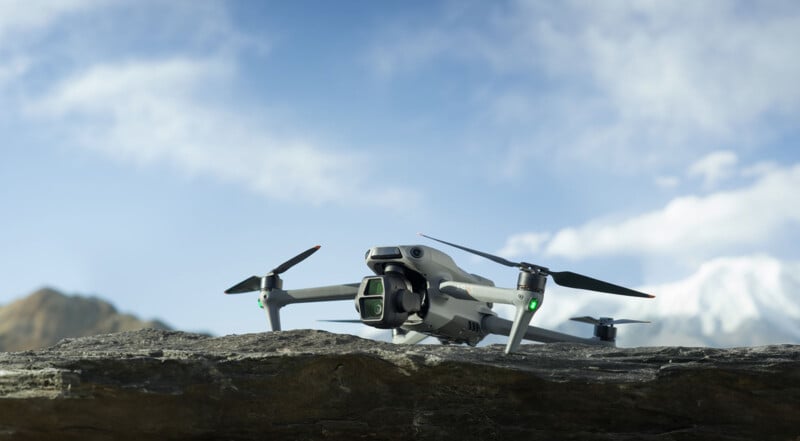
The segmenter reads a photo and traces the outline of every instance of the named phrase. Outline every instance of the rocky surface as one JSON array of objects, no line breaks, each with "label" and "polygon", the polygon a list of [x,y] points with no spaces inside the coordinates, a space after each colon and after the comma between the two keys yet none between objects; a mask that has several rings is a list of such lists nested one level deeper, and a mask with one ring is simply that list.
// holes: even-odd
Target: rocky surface
[{"label": "rocky surface", "polygon": [[376,439],[394,440],[483,439],[738,440],[800,440],[800,346],[790,345],[732,349],[682,348],[673,347],[622,349],[560,344],[524,346],[519,354],[503,355],[501,346],[474,348],[463,346],[401,346],[319,331],[290,331],[215,338],[172,331],[146,330],[65,340],[46,350],[0,354],[0,439],[118,440],[163,439]]},{"label": "rocky surface", "polygon": [[25,297],[0,308],[0,351],[18,351],[42,348],[52,345],[66,337],[77,337],[148,328],[169,329],[167,325],[159,321],[143,321],[129,314],[119,313],[114,306],[108,302],[95,297],[69,296],[51,288],[42,288]]}]

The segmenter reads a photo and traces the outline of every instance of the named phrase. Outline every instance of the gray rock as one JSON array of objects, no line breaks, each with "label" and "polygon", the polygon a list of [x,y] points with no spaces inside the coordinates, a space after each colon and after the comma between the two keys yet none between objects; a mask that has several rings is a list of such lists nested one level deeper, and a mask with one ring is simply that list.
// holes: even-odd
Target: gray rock
[{"label": "gray rock", "polygon": [[622,349],[560,344],[523,346],[519,354],[505,356],[500,345],[478,348],[462,346],[400,346],[320,331],[291,331],[212,338],[202,335],[153,329],[64,340],[45,350],[0,354],[0,439],[118,440],[161,439],[371,439],[400,440],[476,439],[677,440],[704,439],[735,440],[796,440],[800,434],[800,346],[789,345],[728,349],[666,347]]}]

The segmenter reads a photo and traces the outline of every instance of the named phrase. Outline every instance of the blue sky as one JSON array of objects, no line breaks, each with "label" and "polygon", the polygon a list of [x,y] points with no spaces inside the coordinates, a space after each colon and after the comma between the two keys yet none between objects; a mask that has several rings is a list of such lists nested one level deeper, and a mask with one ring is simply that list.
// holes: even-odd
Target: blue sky
[{"label": "blue sky", "polygon": [[[322,250],[284,276],[286,289],[357,281],[369,273],[362,256],[370,246],[424,242],[418,231],[504,256],[577,271],[633,287],[675,283],[690,277],[704,263],[716,258],[766,255],[787,263],[799,261],[800,215],[800,81],[800,7],[794,2],[247,2],[72,1],[0,1],[0,208],[0,305],[43,286],[110,299],[120,310],[163,320],[178,328],[223,334],[261,331],[266,324],[253,296],[223,296],[222,291],[247,276],[261,274],[308,247],[321,244]],[[317,323],[316,318],[354,318],[352,303],[291,306],[283,311],[284,327],[317,327],[346,331],[347,327]],[[515,282],[515,271],[451,250],[461,266],[507,287]],[[546,308],[570,301],[568,290],[554,288]]]}]

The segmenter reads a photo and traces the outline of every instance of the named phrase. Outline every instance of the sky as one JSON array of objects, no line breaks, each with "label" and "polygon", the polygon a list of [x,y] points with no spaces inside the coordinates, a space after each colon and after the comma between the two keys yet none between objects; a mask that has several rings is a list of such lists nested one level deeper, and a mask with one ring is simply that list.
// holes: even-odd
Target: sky
[{"label": "sky", "polygon": [[[632,287],[681,286],[709,262],[733,258],[741,268],[764,257],[792,269],[800,259],[800,80],[800,6],[797,2],[679,1],[505,1],[333,2],[0,0],[0,305],[43,287],[110,300],[121,311],[163,320],[175,328],[223,335],[263,331],[267,323],[253,295],[225,296],[222,291],[250,275],[260,275],[317,243],[321,251],[283,275],[285,289],[358,282],[369,273],[362,256],[372,246],[418,243],[441,247],[416,235],[417,231],[509,258],[582,273]],[[289,306],[282,311],[283,327],[364,333],[357,325],[319,323],[319,319],[357,318],[352,301]],[[465,270],[491,278],[499,286],[514,286],[516,271],[454,249],[444,250]],[[548,311],[566,310],[577,294],[550,282],[547,300],[533,322],[547,324]]]}]

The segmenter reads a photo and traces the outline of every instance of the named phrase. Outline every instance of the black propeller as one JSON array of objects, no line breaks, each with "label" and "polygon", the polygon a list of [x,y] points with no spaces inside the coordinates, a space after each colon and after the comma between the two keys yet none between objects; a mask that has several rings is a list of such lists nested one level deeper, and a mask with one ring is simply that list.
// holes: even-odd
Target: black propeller
[{"label": "black propeller", "polygon": [[648,298],[654,298],[655,296],[641,292],[569,271],[563,271],[559,272],[551,271],[548,268],[525,262],[516,262],[497,256],[431,237],[421,233],[417,233],[421,236],[480,256],[506,266],[518,268],[525,271],[536,271],[552,277],[554,282],[562,286],[620,295]]},{"label": "black propeller", "polygon": [[620,324],[643,323],[650,323],[649,321],[645,321],[626,319],[622,319],[602,318],[596,319],[587,315],[582,317],[576,317],[570,318],[570,320],[578,322],[586,323],[594,325],[609,325]]},{"label": "black propeller", "polygon": [[270,274],[278,275],[286,271],[297,264],[301,262],[307,258],[320,249],[321,245],[317,245],[307,250],[288,260],[271,271],[270,270]]},{"label": "black propeller", "polygon": [[272,270],[263,277],[253,276],[237,284],[225,291],[225,294],[237,294],[260,290],[262,285],[262,279],[271,276],[277,276],[304,260],[317,251],[321,247],[317,245],[293,257]]},{"label": "black propeller", "polygon": [[602,341],[610,342],[614,342],[617,334],[617,329],[613,326],[616,324],[644,323],[651,323],[648,321],[644,321],[625,319],[615,319],[608,317],[601,317],[597,319],[589,316],[585,316],[581,317],[573,317],[570,320],[594,325],[594,337]]}]

